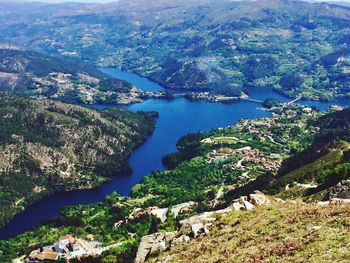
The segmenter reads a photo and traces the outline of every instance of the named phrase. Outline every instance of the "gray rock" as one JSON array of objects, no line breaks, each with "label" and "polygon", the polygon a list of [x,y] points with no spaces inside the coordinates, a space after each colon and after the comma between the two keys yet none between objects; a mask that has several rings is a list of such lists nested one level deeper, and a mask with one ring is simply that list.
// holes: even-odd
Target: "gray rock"
[{"label": "gray rock", "polygon": [[188,227],[191,227],[191,225],[201,223],[205,224],[211,222],[215,221],[216,219],[211,216],[215,214],[215,212],[205,212],[205,213],[198,215],[196,215],[186,219],[180,221],[181,229]]},{"label": "gray rock", "polygon": [[350,199],[334,198],[330,199],[330,204],[350,204]]},{"label": "gray rock", "polygon": [[190,237],[186,235],[181,235],[181,236],[173,240],[172,245],[172,246],[180,244],[188,243],[190,241]]},{"label": "gray rock", "polygon": [[249,199],[252,204],[257,206],[269,204],[271,203],[269,199],[262,193],[258,191],[254,191],[254,193],[249,195]]},{"label": "gray rock", "polygon": [[196,238],[200,236],[201,236],[209,235],[209,231],[206,226],[202,223],[199,223],[191,225],[191,233],[192,233],[194,238]]},{"label": "gray rock", "polygon": [[255,206],[249,202],[248,201],[244,201],[244,203],[243,204],[246,210],[252,210]]},{"label": "gray rock", "polygon": [[245,206],[242,204],[238,202],[235,202],[231,204],[230,207],[231,208],[236,211],[245,210]]},{"label": "gray rock", "polygon": [[146,261],[149,256],[159,255],[158,254],[166,249],[168,245],[170,245],[173,240],[175,237],[175,232],[167,232],[163,233],[157,233],[150,235],[149,235],[142,237],[136,256],[134,263],[142,263]]},{"label": "gray rock", "polygon": [[152,209],[151,214],[153,214],[154,215],[162,221],[160,222],[165,222],[167,218],[168,208],[157,208],[153,210]]},{"label": "gray rock", "polygon": [[330,189],[329,197],[330,199],[335,198],[346,199],[350,199],[350,180],[343,180],[336,185]]},{"label": "gray rock", "polygon": [[244,204],[245,201],[248,201],[248,197],[246,196],[242,196],[237,200],[242,204]]},{"label": "gray rock", "polygon": [[173,206],[171,210],[174,214],[175,218],[176,217],[180,214],[182,210],[191,208],[196,205],[196,203],[192,201],[187,202],[183,203]]},{"label": "gray rock", "polygon": [[324,206],[326,206],[330,204],[330,202],[328,201],[321,201],[317,202],[317,205]]}]

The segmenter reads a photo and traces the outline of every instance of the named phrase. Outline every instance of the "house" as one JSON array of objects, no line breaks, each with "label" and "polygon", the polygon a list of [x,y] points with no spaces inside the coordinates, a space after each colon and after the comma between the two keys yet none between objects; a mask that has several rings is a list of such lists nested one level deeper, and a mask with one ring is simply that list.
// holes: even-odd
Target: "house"
[{"label": "house", "polygon": [[68,235],[60,238],[54,245],[54,251],[60,253],[66,253],[73,250],[74,249],[72,249],[75,242],[75,238],[69,235]]},{"label": "house", "polygon": [[60,258],[58,253],[48,249],[44,249],[43,251],[37,250],[32,251],[25,262],[28,263],[38,262],[46,260],[55,261],[59,259]]}]

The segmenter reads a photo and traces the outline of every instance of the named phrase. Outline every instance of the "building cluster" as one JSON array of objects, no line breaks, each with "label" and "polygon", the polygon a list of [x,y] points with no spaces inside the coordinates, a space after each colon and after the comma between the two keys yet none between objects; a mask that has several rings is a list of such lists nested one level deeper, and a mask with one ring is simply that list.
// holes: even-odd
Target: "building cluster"
[{"label": "building cluster", "polygon": [[86,237],[90,240],[80,239],[82,238],[76,238],[70,235],[62,237],[56,242],[52,245],[48,246],[41,246],[37,249],[32,251],[29,255],[24,262],[27,263],[35,263],[45,261],[69,260],[75,258],[81,258],[91,256],[98,256],[103,252],[110,249],[112,247],[117,245],[108,246],[104,247],[101,243],[93,240],[93,235],[89,235]]}]

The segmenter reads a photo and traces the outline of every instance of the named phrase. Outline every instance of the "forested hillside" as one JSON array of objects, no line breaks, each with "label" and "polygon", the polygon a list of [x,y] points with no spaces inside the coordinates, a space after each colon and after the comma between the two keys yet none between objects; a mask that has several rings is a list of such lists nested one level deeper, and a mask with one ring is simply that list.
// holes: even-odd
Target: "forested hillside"
[{"label": "forested hillside", "polygon": [[317,100],[329,100],[349,96],[349,78],[350,66],[349,62],[350,8],[333,4],[283,0],[237,1],[200,0],[196,1],[125,1],[107,4],[63,5],[28,4],[28,12],[21,12],[15,3],[2,6],[5,12],[0,17],[5,22],[0,25],[0,30],[2,37],[45,52],[80,58],[98,65],[120,67],[149,77],[159,82],[169,89],[192,91],[208,91],[232,96],[249,87],[272,87],[277,91],[292,97],[301,96]]},{"label": "forested hillside", "polygon": [[106,181],[108,177],[115,176],[120,172],[128,172],[130,168],[126,162],[126,159],[133,149],[145,139],[154,128],[156,114],[150,113],[133,113],[117,109],[99,111],[71,105],[45,100],[36,101],[13,95],[3,94],[0,97],[0,115],[1,119],[0,132],[0,226],[2,226],[12,218],[14,214],[22,210],[30,204],[42,197],[56,191],[95,187]]},{"label": "forested hillside", "polygon": [[124,81],[110,78],[94,67],[77,59],[67,58],[60,56],[51,56],[31,50],[27,50],[16,45],[7,43],[0,43],[0,91],[35,97],[43,97],[70,103],[76,103],[91,104],[95,103],[116,104],[124,104],[137,102],[141,102],[146,93]]}]

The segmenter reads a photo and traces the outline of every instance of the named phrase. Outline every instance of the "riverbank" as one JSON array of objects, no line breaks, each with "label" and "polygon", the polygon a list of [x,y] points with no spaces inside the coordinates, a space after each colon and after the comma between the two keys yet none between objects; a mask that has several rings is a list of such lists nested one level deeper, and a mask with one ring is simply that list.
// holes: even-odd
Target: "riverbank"
[{"label": "riverbank", "polygon": [[[162,157],[177,150],[176,145],[177,141],[184,135],[200,131],[207,131],[217,128],[226,127],[233,124],[242,119],[252,119],[270,116],[269,112],[263,110],[255,103],[240,100],[232,104],[215,103],[203,101],[191,101],[181,97],[170,100],[156,99],[149,99],[141,103],[121,106],[123,108],[134,112],[141,111],[155,111],[159,113],[159,117],[154,131],[144,144],[140,145],[129,157],[128,161],[133,170],[131,175],[122,174],[100,187],[95,189],[57,193],[36,203],[28,209],[22,213],[17,215],[12,222],[0,231],[0,239],[7,239],[17,234],[38,226],[41,222],[58,215],[61,208],[66,205],[89,204],[103,201],[105,196],[115,191],[122,195],[128,195],[133,186],[140,182],[143,177],[150,174],[155,171],[160,171],[165,170],[162,161]],[[274,98],[281,101],[290,101],[268,89],[256,89],[249,92],[250,96],[255,99],[262,101],[267,98]],[[334,104],[317,102],[301,101],[300,104],[306,104],[323,109]],[[137,84],[143,88],[142,81],[147,85],[153,84],[159,86],[159,85],[139,76],[131,75],[141,81]],[[108,106],[99,104],[94,106],[98,108],[112,108],[116,106]],[[148,86],[148,90],[152,91],[152,87]]]}]

